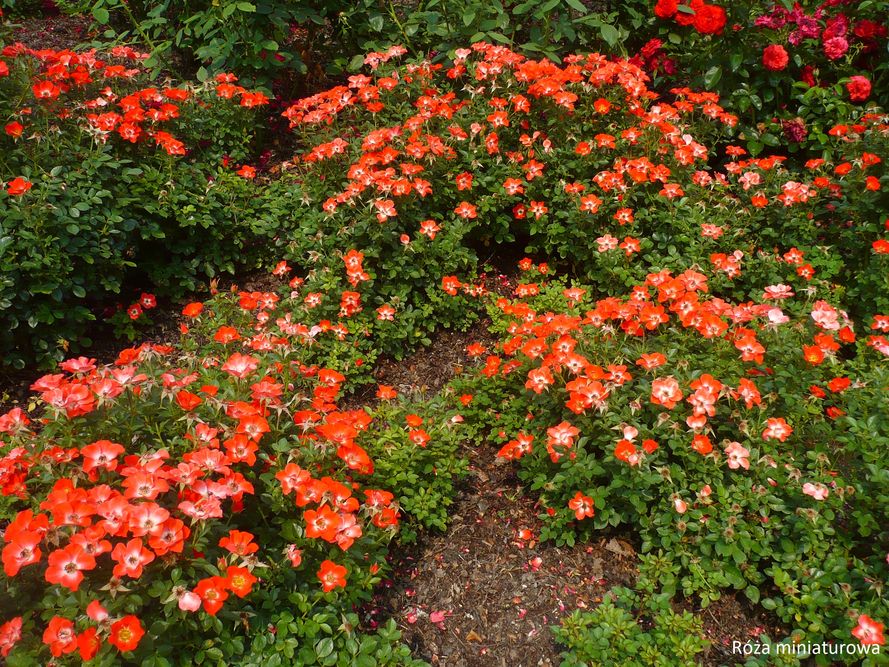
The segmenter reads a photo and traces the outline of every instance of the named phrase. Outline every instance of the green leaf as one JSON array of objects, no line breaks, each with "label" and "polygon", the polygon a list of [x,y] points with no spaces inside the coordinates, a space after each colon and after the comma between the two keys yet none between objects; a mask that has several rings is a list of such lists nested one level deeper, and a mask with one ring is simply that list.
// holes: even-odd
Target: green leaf
[{"label": "green leaf", "polygon": [[615,46],[618,42],[620,38],[620,33],[617,28],[609,24],[602,24],[600,30],[602,37],[609,46]]},{"label": "green leaf", "polygon": [[753,604],[757,604],[760,599],[760,591],[756,586],[752,585],[748,585],[744,590],[746,596]]},{"label": "green leaf", "polygon": [[110,18],[109,11],[103,7],[94,7],[92,11],[92,15],[95,20],[101,25],[107,24]]},{"label": "green leaf", "polygon": [[775,135],[770,133],[763,133],[760,138],[762,142],[766,145],[774,147],[779,146],[781,142],[779,138]]},{"label": "green leaf", "polygon": [[256,6],[250,2],[246,2],[242,1],[237,3],[237,9],[243,12],[252,13],[256,13]]},{"label": "green leaf", "polygon": [[704,76],[704,83],[707,88],[712,88],[721,80],[722,74],[722,69],[720,66],[716,65],[707,70]]},{"label": "green leaf", "polygon": [[368,22],[370,26],[374,31],[378,32],[382,32],[385,22],[384,17],[380,14],[376,14],[378,15],[371,16]]},{"label": "green leaf", "polygon": [[328,637],[324,637],[315,644],[315,651],[318,658],[322,659],[330,655],[334,649],[334,643],[332,639]]},{"label": "green leaf", "polygon": [[589,11],[579,0],[565,0],[566,4],[572,8],[576,10],[585,14]]}]

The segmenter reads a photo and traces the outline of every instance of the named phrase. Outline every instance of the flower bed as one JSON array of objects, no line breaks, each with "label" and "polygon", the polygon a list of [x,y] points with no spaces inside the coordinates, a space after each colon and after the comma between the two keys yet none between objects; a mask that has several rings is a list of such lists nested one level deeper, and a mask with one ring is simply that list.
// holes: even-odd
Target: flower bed
[{"label": "flower bed", "polygon": [[[851,110],[824,125],[824,155],[803,162],[741,146],[738,118],[715,94],[676,86],[659,93],[638,63],[594,54],[537,62],[501,46],[480,43],[458,51],[451,67],[426,60],[399,66],[403,48],[368,54],[368,71],[284,110],[301,150],[279,179],[255,182],[256,166],[241,163],[250,143],[237,130],[187,156],[165,124],[193,112],[181,132],[239,126],[265,98],[222,80],[193,89],[90,92],[68,113],[38,100],[34,115],[104,161],[124,150],[140,171],[128,185],[136,210],[174,224],[162,231],[183,240],[184,276],[197,274],[204,251],[216,263],[239,255],[238,241],[267,237],[280,290],[226,293],[185,307],[180,343],[131,347],[109,366],[81,356],[35,382],[35,407],[0,416],[0,482],[11,506],[2,549],[9,609],[0,640],[13,665],[70,655],[163,664],[292,661],[302,664],[411,664],[392,624],[372,635],[358,633],[356,609],[385,574],[388,544],[399,526],[404,541],[426,527],[443,528],[465,462],[456,454],[459,442],[482,442],[515,468],[542,505],[543,538],[564,546],[601,531],[626,530],[642,547],[637,592],[619,591],[601,609],[572,617],[558,633],[576,662],[596,660],[606,648],[655,661],[693,661],[706,647],[698,621],[671,608],[678,596],[704,608],[732,589],[776,616],[796,641],[883,644],[886,515],[887,379],[889,287],[886,193],[889,122],[879,109]],[[480,368],[424,402],[381,384],[372,405],[357,406],[355,392],[372,382],[374,362],[416,349],[439,328],[464,328],[487,309],[499,346],[469,345]],[[89,55],[8,53],[40,64],[39,96],[113,77]],[[28,189],[23,166],[1,201],[20,223],[48,209],[79,217],[55,202],[72,188],[48,171]],[[476,270],[520,246],[539,259],[520,261],[520,283],[510,297],[491,295]],[[149,120],[129,147],[123,118],[87,112],[100,99],[120,106],[134,94]],[[718,6],[697,3],[690,27],[710,40],[725,28]],[[201,181],[206,197],[175,191],[189,177]],[[148,263],[158,283],[183,267]],[[625,628],[620,636],[596,633],[601,622]],[[103,255],[112,265],[126,255],[122,246]],[[776,71],[784,56],[774,48],[766,59]],[[48,160],[42,142],[33,141],[33,155]],[[678,8],[663,20],[689,21]]]},{"label": "flower bed", "polygon": [[77,653],[84,660],[116,661],[118,654],[145,664],[193,664],[207,660],[261,665],[287,659],[306,664],[413,664],[390,624],[374,636],[360,635],[353,608],[385,574],[387,545],[408,513],[411,526],[443,527],[454,481],[465,464],[456,457],[456,424],[438,404],[392,403],[392,388],[380,387],[381,404],[374,409],[342,409],[337,404],[362,360],[347,356],[358,338],[347,330],[348,322],[317,322],[297,291],[298,280],[283,293],[242,293],[188,306],[182,342],[176,346],[144,345],[122,351],[115,363],[102,367],[84,356],[64,362],[59,373],[41,377],[33,386],[39,406],[31,416],[16,408],[0,418],[5,453],[0,463],[0,487],[13,501],[4,536],[4,608],[18,612],[0,631],[2,653],[13,664]]}]

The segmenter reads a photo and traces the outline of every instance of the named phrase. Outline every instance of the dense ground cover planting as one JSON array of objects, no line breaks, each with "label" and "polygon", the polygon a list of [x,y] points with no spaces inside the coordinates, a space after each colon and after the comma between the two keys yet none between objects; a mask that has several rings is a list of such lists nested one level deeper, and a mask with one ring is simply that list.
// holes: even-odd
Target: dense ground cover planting
[{"label": "dense ground cover planting", "polygon": [[[730,594],[770,619],[771,641],[847,648],[849,655],[812,658],[881,665],[887,609],[889,440],[889,117],[886,113],[885,3],[686,5],[663,1],[598,8],[575,2],[510,7],[529,20],[501,25],[506,7],[464,8],[459,30],[438,3],[389,7],[384,27],[370,4],[341,8],[242,2],[187,5],[180,20],[124,3],[64,4],[143,44],[71,51],[7,43],[0,56],[0,108],[7,151],[0,165],[0,295],[5,363],[51,363],[33,382],[31,398],[0,416],[0,525],[3,529],[0,650],[9,664],[94,661],[99,664],[416,664],[427,655],[404,646],[395,618],[382,621],[366,607],[391,572],[391,548],[448,526],[449,512],[470,462],[487,459],[514,470],[539,514],[539,528],[518,530],[521,544],[543,541],[559,549],[617,536],[639,554],[636,580],[551,621],[566,664],[716,664],[704,616]],[[300,100],[274,96],[315,58],[305,43],[337,35],[330,23],[366,44],[397,25],[407,47],[442,50],[423,58],[398,45],[355,56],[363,68]],[[380,365],[417,353],[441,331],[464,331],[481,319],[490,335],[468,345],[445,386],[424,394],[376,381]],[[177,340],[132,343],[103,363],[87,353],[93,320],[108,319],[133,340],[160,300],[178,298],[210,278],[213,296],[182,307]],[[218,276],[260,265],[272,274],[259,288],[218,291]],[[199,83],[157,76],[174,62],[184,72],[200,63]],[[602,43],[629,50],[624,58],[567,49]],[[428,620],[444,632],[448,613],[435,610]],[[305,20],[333,32],[305,35]],[[512,276],[491,276],[491,262]]]}]

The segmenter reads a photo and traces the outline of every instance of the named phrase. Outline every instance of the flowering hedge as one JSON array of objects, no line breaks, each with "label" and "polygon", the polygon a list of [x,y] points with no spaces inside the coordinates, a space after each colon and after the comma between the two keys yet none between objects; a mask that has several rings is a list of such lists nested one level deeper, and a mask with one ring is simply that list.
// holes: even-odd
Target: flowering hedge
[{"label": "flowering hedge", "polygon": [[359,635],[354,608],[386,572],[385,548],[408,512],[412,524],[443,527],[454,480],[466,465],[455,455],[458,422],[435,405],[396,403],[392,388],[380,387],[378,408],[345,409],[338,404],[362,360],[341,355],[357,342],[345,323],[318,322],[298,291],[298,278],[280,294],[273,292],[246,292],[186,306],[182,342],[175,346],[142,345],[122,351],[114,363],[103,367],[84,357],[71,359],[33,384],[37,407],[30,415],[17,408],[0,417],[3,457],[0,461],[0,486],[4,495],[18,498],[3,534],[3,620],[0,651],[14,665],[77,653],[81,659],[112,663],[123,658],[158,665],[202,663],[274,664],[271,659],[325,665],[413,664],[391,624],[372,636]]}]

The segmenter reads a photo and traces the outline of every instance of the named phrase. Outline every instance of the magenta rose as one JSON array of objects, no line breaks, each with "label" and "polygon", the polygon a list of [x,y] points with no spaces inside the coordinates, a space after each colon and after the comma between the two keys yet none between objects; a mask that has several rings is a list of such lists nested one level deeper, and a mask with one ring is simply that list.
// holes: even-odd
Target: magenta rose
[{"label": "magenta rose", "polygon": [[823,42],[823,46],[824,52],[828,59],[832,60],[836,60],[843,56],[848,51],[849,45],[847,40],[843,37],[834,37]]}]

